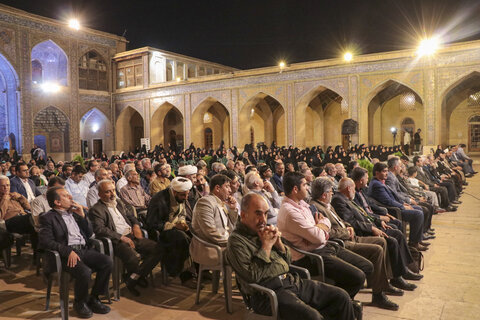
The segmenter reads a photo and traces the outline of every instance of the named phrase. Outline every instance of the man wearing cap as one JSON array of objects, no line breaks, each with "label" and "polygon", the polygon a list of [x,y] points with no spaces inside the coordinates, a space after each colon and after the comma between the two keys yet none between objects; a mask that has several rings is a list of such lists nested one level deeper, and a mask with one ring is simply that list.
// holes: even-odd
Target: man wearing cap
[{"label": "man wearing cap", "polygon": [[[210,188],[210,194],[200,199],[194,207],[192,225],[192,229],[195,234],[202,239],[210,243],[218,245],[222,247],[226,247],[229,236],[235,226],[238,216],[237,201],[231,196],[230,179],[226,175],[218,174],[211,177]],[[218,259],[217,252],[211,248],[207,248],[193,238],[190,248],[190,253],[194,261],[203,264],[210,265],[214,265],[218,263]]]},{"label": "man wearing cap", "polygon": [[191,225],[193,210],[198,200],[202,197],[200,193],[196,187],[196,181],[197,167],[192,165],[186,165],[179,168],[178,173],[179,176],[189,179],[192,183],[192,187],[189,193],[186,205],[186,220],[189,225]]},{"label": "man wearing cap", "polygon": [[186,221],[186,204],[190,190],[192,189],[192,182],[188,179],[184,177],[178,177],[173,180],[168,188],[155,194],[149,203],[146,220],[146,226],[151,238],[156,239],[161,243],[164,244],[166,249],[164,259],[168,274],[172,276],[179,276],[184,286],[191,288],[196,288],[196,284],[193,278],[193,272],[190,271],[190,263],[189,247],[191,239],[191,235],[189,231],[189,227]]}]

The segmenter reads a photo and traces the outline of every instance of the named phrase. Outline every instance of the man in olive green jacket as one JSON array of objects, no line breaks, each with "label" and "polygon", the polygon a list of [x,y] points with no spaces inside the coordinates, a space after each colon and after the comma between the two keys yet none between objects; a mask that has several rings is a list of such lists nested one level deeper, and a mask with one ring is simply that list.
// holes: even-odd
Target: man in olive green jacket
[{"label": "man in olive green jacket", "polygon": [[250,304],[254,311],[261,314],[268,314],[269,302],[267,298],[248,289],[248,283],[258,283],[275,291],[277,296],[279,317],[286,319],[355,319],[352,303],[347,293],[342,289],[313,280],[300,279],[297,274],[289,273],[289,265],[291,257],[290,252],[283,244],[281,240],[281,234],[276,227],[267,225],[267,212],[269,208],[263,197],[254,193],[249,193],[243,198],[241,206],[241,221],[237,223],[236,228],[229,238],[226,253],[227,259],[236,273],[242,292],[250,296]]}]

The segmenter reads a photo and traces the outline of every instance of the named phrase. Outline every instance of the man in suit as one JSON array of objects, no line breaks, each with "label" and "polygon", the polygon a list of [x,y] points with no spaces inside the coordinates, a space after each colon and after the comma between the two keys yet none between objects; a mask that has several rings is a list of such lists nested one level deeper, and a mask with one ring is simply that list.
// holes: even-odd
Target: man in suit
[{"label": "man in suit", "polygon": [[151,239],[155,239],[165,247],[164,259],[167,271],[172,276],[179,276],[183,285],[189,288],[196,289],[196,283],[194,280],[194,273],[191,269],[189,249],[191,239],[191,235],[186,219],[186,208],[189,192],[192,187],[192,183],[189,179],[182,177],[178,177],[173,180],[168,188],[159,192],[153,196],[149,204],[146,219],[146,226]]},{"label": "man in suit", "polygon": [[280,195],[284,195],[283,182],[283,178],[285,171],[285,166],[283,162],[279,161],[278,161],[276,162],[275,163],[275,173],[272,177],[273,186],[274,186],[277,191]]},{"label": "man in suit", "polygon": [[333,182],[329,178],[321,177],[312,182],[312,198],[311,205],[318,210],[318,214],[328,218],[331,223],[329,235],[332,239],[339,239],[344,241],[345,248],[369,260],[373,265],[374,269],[372,273],[367,277],[368,283],[372,288],[372,305],[380,308],[392,310],[398,310],[398,305],[387,298],[385,294],[399,296],[403,295],[403,291],[394,287],[389,284],[388,279],[391,278],[389,262],[387,258],[386,249],[387,245],[385,239],[381,237],[369,236],[357,236],[351,225],[347,222],[341,219],[330,204],[332,197]]},{"label": "man in suit", "polygon": [[[368,180],[368,172],[365,168],[358,167],[353,170],[351,176],[352,179],[355,184],[356,193],[353,202],[357,205],[364,216],[368,218],[368,220],[375,224],[375,226],[397,242],[399,247],[398,256],[394,255],[390,255],[390,259],[393,267],[392,270],[394,276],[404,275],[406,271],[405,267],[413,261],[407,242],[405,235],[400,231],[402,229],[400,221],[400,228],[396,228],[397,225],[390,223],[397,220],[392,217],[380,215],[376,213],[375,205],[370,203],[367,196],[364,194],[363,189],[367,186]],[[408,276],[406,276],[407,279],[412,279]],[[392,240],[387,243],[393,242]]]},{"label": "man in suit", "polygon": [[[75,297],[74,308],[81,318],[88,318],[92,316],[92,312],[104,314],[109,312],[110,308],[101,303],[97,296],[108,294],[108,285],[113,263],[110,257],[89,248],[88,241],[93,234],[92,227],[83,211],[82,206],[72,200],[72,196],[62,187],[52,187],[47,192],[47,199],[52,210],[40,216],[40,224],[39,243],[41,248],[58,251],[62,260],[63,269],[75,278]],[[95,283],[89,296],[88,288],[92,271],[96,271]]]},{"label": "man in suit", "polygon": [[33,181],[29,179],[29,171],[28,166],[24,163],[18,163],[16,166],[16,176],[11,179],[10,190],[12,192],[16,192],[20,194],[26,198],[30,202],[34,200],[36,196],[38,196],[41,194],[35,185]]},{"label": "man in suit", "polygon": [[[162,247],[154,241],[144,238],[138,220],[135,218],[132,207],[127,205],[120,199],[116,198],[115,185],[112,180],[105,179],[97,182],[98,193],[100,200],[90,209],[89,214],[96,237],[103,237],[110,238],[112,242],[115,255],[121,259],[127,271],[126,282],[127,287],[134,296],[141,295],[135,287],[138,284],[144,287],[147,285],[146,277],[158,263],[162,257]],[[140,264],[140,254],[143,260]]]},{"label": "man in suit", "polygon": [[[210,183],[210,194],[199,199],[193,210],[192,231],[203,240],[222,247],[226,247],[229,236],[234,228],[239,215],[235,198],[231,196],[230,179],[226,176],[222,174],[217,174],[212,177]],[[215,250],[209,248],[205,248],[202,244],[193,239],[190,245],[190,254],[194,261],[203,264],[210,265],[214,265],[218,263],[218,258]]]},{"label": "man in suit", "polygon": [[396,195],[385,183],[388,173],[388,168],[384,163],[378,162],[373,166],[373,173],[374,177],[370,183],[369,188],[369,195],[385,206],[390,206],[399,208],[401,211],[403,220],[408,221],[410,225],[409,244],[421,251],[426,251],[428,248],[420,244],[423,239],[423,223],[424,219],[422,210],[415,209],[407,203],[402,202]]},{"label": "man in suit", "polygon": [[392,157],[387,161],[388,171],[387,178],[385,181],[385,185],[389,187],[397,196],[402,202],[409,204],[415,209],[422,210],[424,215],[424,231],[423,239],[432,239],[435,237],[427,233],[430,228],[434,209],[432,205],[417,198],[409,196],[408,191],[399,181],[400,180],[396,177],[401,174],[401,165],[399,157]]},{"label": "man in suit", "polygon": [[450,201],[448,192],[446,187],[440,185],[431,180],[429,176],[425,171],[423,167],[423,158],[419,156],[415,156],[413,159],[413,163],[417,170],[417,175],[416,177],[425,189],[433,191],[438,194],[441,201],[440,206],[448,211],[456,211],[457,207],[453,205]]},{"label": "man in suit", "polygon": [[[351,178],[343,178],[339,183],[339,192],[332,197],[332,204],[339,216],[345,221],[352,225],[356,234],[360,236],[376,236],[385,238],[387,245],[393,276],[391,283],[395,287],[410,291],[416,288],[416,286],[405,282],[404,279],[413,280],[420,280],[423,276],[410,271],[404,263],[399,259],[400,251],[399,243],[396,238],[398,238],[405,245],[405,249],[408,250],[403,235],[399,230],[395,230],[390,227],[384,222],[376,220],[370,220],[366,212],[353,201],[355,194],[355,184]],[[375,221],[380,224],[381,229],[376,226]],[[386,234],[387,230],[391,230],[390,235]]]}]

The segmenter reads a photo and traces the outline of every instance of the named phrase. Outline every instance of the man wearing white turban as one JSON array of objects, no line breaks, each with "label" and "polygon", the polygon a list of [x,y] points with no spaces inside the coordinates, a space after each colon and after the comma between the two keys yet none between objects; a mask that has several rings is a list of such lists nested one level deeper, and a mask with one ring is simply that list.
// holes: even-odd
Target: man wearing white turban
[{"label": "man wearing white turban", "polygon": [[184,177],[178,177],[173,180],[168,188],[155,194],[151,200],[148,207],[146,221],[146,226],[151,238],[155,239],[164,245],[166,249],[164,260],[168,274],[171,276],[179,276],[184,286],[191,288],[196,288],[196,283],[194,278],[194,274],[191,270],[189,247],[191,240],[191,235],[189,231],[189,227],[186,221],[186,204],[190,190],[193,184],[190,180]]}]

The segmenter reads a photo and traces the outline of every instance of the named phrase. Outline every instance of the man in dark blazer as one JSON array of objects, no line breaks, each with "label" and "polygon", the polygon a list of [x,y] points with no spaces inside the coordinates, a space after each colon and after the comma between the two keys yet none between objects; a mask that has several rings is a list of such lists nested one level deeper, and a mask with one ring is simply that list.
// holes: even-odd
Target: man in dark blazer
[{"label": "man in dark blazer", "polygon": [[383,163],[379,162],[374,165],[373,172],[374,177],[371,181],[369,187],[369,195],[385,206],[390,206],[399,208],[401,211],[403,220],[408,221],[410,225],[409,244],[421,251],[427,251],[426,247],[420,244],[423,239],[423,223],[424,219],[422,210],[415,209],[408,204],[401,201],[396,195],[385,183],[388,173],[387,165]]},{"label": "man in dark blazer", "polygon": [[192,236],[187,223],[186,209],[189,193],[192,187],[192,183],[189,179],[182,177],[176,177],[172,182],[168,188],[157,193],[153,197],[150,201],[147,212],[146,222],[146,226],[151,238],[156,239],[166,248],[164,260],[166,265],[167,272],[172,276],[179,276],[183,285],[190,288],[196,288],[196,283],[194,280],[194,275],[186,266],[186,262],[190,261],[190,257],[189,248]]},{"label": "man in dark blazer", "polygon": [[423,211],[424,217],[424,239],[432,239],[435,237],[427,233],[430,228],[434,209],[432,205],[426,202],[421,201],[421,199],[414,197],[410,196],[407,189],[401,184],[398,178],[401,174],[402,169],[400,159],[397,157],[392,157],[387,161],[388,171],[387,178],[385,181],[385,185],[391,189],[402,202],[409,204],[415,209],[419,209]]},{"label": "man in dark blazer", "polygon": [[[29,171],[28,166],[24,163],[18,163],[16,166],[16,176],[11,179],[10,186],[10,192],[16,192],[24,196],[30,202],[36,197],[40,195],[41,193],[37,188],[32,180],[29,179]],[[31,190],[27,190],[28,187]]]},{"label": "man in dark blazer", "polygon": [[[92,222],[93,228],[97,238],[104,237],[111,239],[115,255],[121,259],[126,269],[128,274],[125,281],[128,289],[134,296],[140,296],[139,291],[134,287],[138,284],[145,287],[147,284],[146,277],[160,261],[162,257],[163,248],[157,242],[144,238],[138,221],[135,217],[131,206],[127,205],[120,199],[116,197],[115,186],[112,180],[102,180],[97,183],[98,192],[100,199],[89,211],[89,217]],[[140,258],[139,253],[144,260],[140,263]]]},{"label": "man in dark blazer", "polygon": [[426,173],[423,167],[423,159],[419,156],[415,156],[413,159],[413,163],[417,169],[417,174],[416,178],[424,185],[427,190],[431,190],[440,195],[439,199],[441,200],[440,206],[448,211],[456,211],[457,207],[453,205],[450,201],[449,194],[447,188],[436,183],[430,179],[428,173]]},{"label": "man in dark blazer", "polygon": [[[420,280],[424,276],[411,272],[406,265],[414,260],[402,261],[401,255],[399,242],[402,244],[402,250],[409,250],[403,235],[399,230],[395,230],[390,227],[384,222],[379,219],[370,219],[367,213],[353,201],[355,194],[355,184],[353,180],[349,178],[343,178],[339,184],[339,192],[332,197],[332,205],[341,218],[353,226],[356,234],[360,236],[377,236],[384,237],[386,241],[393,274],[392,285],[405,290],[412,290],[416,287],[408,283],[403,280]],[[375,225],[378,223],[380,228]]]},{"label": "man in dark blazer", "polygon": [[[104,314],[109,312],[110,308],[101,303],[97,296],[108,294],[108,285],[113,263],[110,257],[89,248],[88,241],[93,234],[92,228],[81,206],[72,200],[72,196],[62,187],[53,187],[46,192],[47,200],[52,210],[40,216],[40,223],[39,244],[41,248],[58,251],[62,261],[63,269],[75,278],[75,297],[74,308],[80,317],[87,318],[92,317],[92,312]],[[88,288],[92,271],[97,271],[95,282],[89,297]]]}]

